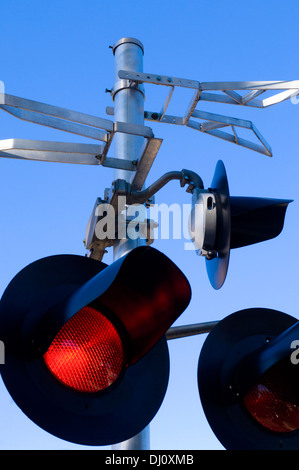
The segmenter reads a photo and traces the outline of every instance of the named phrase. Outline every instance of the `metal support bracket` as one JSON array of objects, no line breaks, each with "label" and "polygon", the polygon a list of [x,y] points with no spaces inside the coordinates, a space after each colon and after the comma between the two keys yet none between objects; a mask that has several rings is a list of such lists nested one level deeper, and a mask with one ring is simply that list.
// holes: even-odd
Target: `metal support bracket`
[{"label": "metal support bracket", "polygon": [[[146,83],[169,87],[169,92],[160,112],[150,111],[145,111],[145,120],[187,126],[210,135],[258,152],[268,156],[272,156],[271,147],[251,121],[200,111],[195,109],[200,101],[212,101],[227,104],[232,104],[249,107],[264,108],[276,104],[299,94],[299,81],[282,81],[212,82],[202,82],[182,78],[121,70],[119,74],[120,79],[132,80],[141,84]],[[181,87],[195,90],[192,98],[182,116],[167,115],[166,111],[174,92],[175,87]],[[238,137],[236,128],[245,128],[253,133],[257,142]],[[257,99],[260,94],[271,91],[273,95],[263,100]],[[228,126],[233,133],[224,132],[218,129]],[[204,125],[190,118],[191,117],[205,120]],[[113,114],[113,108],[109,107],[106,114]],[[217,93],[209,93],[213,90]]]},{"label": "metal support bracket", "polygon": [[[162,139],[155,138],[151,127],[122,122],[115,122],[87,114],[7,94],[3,94],[3,100],[0,104],[0,108],[18,118],[26,121],[71,133],[103,142],[98,144],[89,144],[18,139],[8,139],[0,141],[0,157],[32,160],[50,162],[95,165],[101,165],[109,168],[126,170],[135,172],[133,183],[135,189],[141,188],[162,143]],[[144,145],[137,160],[132,162],[127,160],[107,156],[115,133],[124,133],[144,137]]]},{"label": "metal support bracket", "polygon": [[[205,133],[228,141],[266,155],[268,156],[272,156],[272,150],[270,146],[262,135],[251,121],[235,118],[207,112],[195,110],[191,116],[195,118],[204,120],[204,123],[199,123],[193,120],[189,120],[187,126]],[[260,144],[245,139],[238,136],[236,128],[244,128],[253,132]],[[217,130],[220,128],[226,128],[228,127],[232,128],[232,134]]]},{"label": "metal support bracket", "polygon": [[[179,180],[181,188],[187,184],[187,192],[192,194],[195,190],[200,191],[204,191],[204,187],[202,179],[195,172],[184,169],[181,171],[172,171],[165,174],[146,189],[142,191],[134,189],[133,185],[125,180],[121,179],[117,179],[112,183],[112,187],[105,190],[104,199],[98,198],[95,204],[86,229],[86,237],[84,241],[86,249],[90,250],[90,257],[101,260],[105,252],[107,247],[113,246],[117,238],[116,227],[119,227],[120,220],[124,217],[122,213],[129,206],[138,204],[147,207],[151,205],[155,194],[164,186],[169,182],[173,180]],[[111,210],[112,221],[115,228],[115,232],[112,238],[99,239],[96,235],[96,225],[104,216],[98,214],[98,208],[101,204],[107,207],[102,206],[105,213]],[[153,236],[152,231],[157,225],[153,220],[146,219],[138,224],[143,226],[143,234],[146,239],[147,244],[153,243]],[[131,221],[127,218],[121,221],[126,224]]]}]

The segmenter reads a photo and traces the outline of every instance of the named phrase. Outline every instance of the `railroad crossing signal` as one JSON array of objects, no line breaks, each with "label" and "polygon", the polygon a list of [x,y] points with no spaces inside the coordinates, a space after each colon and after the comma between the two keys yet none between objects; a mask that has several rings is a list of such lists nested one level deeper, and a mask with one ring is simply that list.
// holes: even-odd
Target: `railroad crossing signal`
[{"label": "railroad crossing signal", "polygon": [[[17,274],[5,291],[0,303],[0,329],[5,348],[5,364],[1,365],[2,380],[19,407],[38,425],[54,435],[73,442],[91,445],[104,445],[132,439],[144,430],[158,411],[166,393],[169,371],[167,339],[171,337],[172,324],[188,306],[192,291],[185,276],[166,256],[149,246],[153,241],[145,219],[145,236],[139,248],[127,235],[123,241],[113,237],[100,240],[94,235],[98,217],[94,211],[87,227],[86,247],[90,256],[58,255],[36,261]],[[115,169],[115,179],[95,205],[105,204],[113,208],[116,221],[121,217],[120,197],[125,198],[123,208],[138,203],[147,207],[156,193],[170,180],[178,179],[191,195],[190,234],[198,253],[205,258],[209,279],[215,289],[221,288],[227,275],[230,250],[276,237],[282,229],[289,200],[230,196],[224,163],[218,161],[210,188],[205,188],[201,179],[193,170],[170,171],[145,190],[146,178],[163,142],[143,121],[185,126],[271,157],[273,149],[251,121],[197,110],[202,101],[263,109],[299,94],[299,81],[243,82],[206,82],[143,72],[143,45],[135,38],[123,38],[112,47],[116,65],[115,83],[110,91],[115,106],[105,109],[114,121],[18,97],[0,91],[0,109],[20,119],[92,139],[93,144],[10,139],[0,141],[0,157],[101,166]],[[296,340],[297,323],[294,318],[280,312],[256,308],[230,316],[213,327],[201,352],[198,371],[199,391],[207,417],[216,435],[226,448],[299,448],[298,439],[297,387],[293,379],[296,374],[289,364],[289,340]],[[166,114],[176,86],[193,90],[193,97],[180,117]],[[143,110],[146,85],[161,85],[169,92],[160,110]],[[114,262],[108,267],[102,260],[108,246],[114,249]],[[249,141],[238,135],[238,128],[245,129],[254,139]],[[275,372],[282,364],[285,383],[280,383]],[[282,419],[269,416],[269,410],[276,415],[278,403],[282,405]],[[272,96],[262,99],[257,97],[270,92]],[[111,156],[112,141],[115,145],[115,155]],[[189,327],[182,327],[185,335]]]},{"label": "railroad crossing signal", "polygon": [[208,335],[201,351],[198,367],[198,383],[201,400],[205,414],[215,434],[226,449],[249,450],[293,450],[299,448],[298,355],[297,349],[298,343],[299,323],[297,319],[282,312],[263,308],[255,308],[240,311],[230,315],[218,323]]},{"label": "railroad crossing signal", "polygon": [[42,428],[59,437],[79,444],[100,445],[113,444],[129,438],[141,431],[152,419],[160,407],[167,389],[169,373],[169,359],[165,333],[178,316],[184,311],[190,301],[191,291],[188,281],[179,269],[163,254],[151,247],[139,247],[108,266],[103,263],[86,257],[71,255],[59,255],[39,260],[24,268],[11,282],[4,293],[0,305],[0,330],[6,349],[5,363],[1,368],[2,378],[13,399],[26,415]]}]

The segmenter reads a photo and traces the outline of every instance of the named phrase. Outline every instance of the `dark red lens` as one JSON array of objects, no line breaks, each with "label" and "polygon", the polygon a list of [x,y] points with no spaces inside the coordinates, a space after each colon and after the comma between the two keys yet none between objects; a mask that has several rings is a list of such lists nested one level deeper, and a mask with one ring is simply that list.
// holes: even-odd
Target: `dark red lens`
[{"label": "dark red lens", "polygon": [[61,382],[65,385],[81,392],[98,392],[103,390],[110,386],[119,377],[124,365],[124,354],[123,345],[119,335],[116,329],[109,319],[98,311],[91,307],[87,306],[76,313],[62,328],[55,337],[46,353],[44,355],[44,360],[51,373]]},{"label": "dark red lens", "polygon": [[245,406],[249,412],[261,425],[270,430],[279,433],[286,433],[299,429],[299,365],[292,365],[289,356],[273,366],[263,375],[259,381],[247,394],[244,399]]}]

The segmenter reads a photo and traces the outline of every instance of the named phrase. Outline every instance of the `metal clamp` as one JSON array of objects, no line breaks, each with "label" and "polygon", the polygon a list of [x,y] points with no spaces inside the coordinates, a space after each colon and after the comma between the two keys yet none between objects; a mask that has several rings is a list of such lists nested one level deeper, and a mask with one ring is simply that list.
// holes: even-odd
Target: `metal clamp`
[{"label": "metal clamp", "polygon": [[141,93],[144,99],[145,99],[145,94],[143,85],[138,82],[139,81],[131,80],[118,80],[114,85],[111,91],[111,96],[113,101],[114,101],[115,95],[120,91],[126,89],[133,89]]}]

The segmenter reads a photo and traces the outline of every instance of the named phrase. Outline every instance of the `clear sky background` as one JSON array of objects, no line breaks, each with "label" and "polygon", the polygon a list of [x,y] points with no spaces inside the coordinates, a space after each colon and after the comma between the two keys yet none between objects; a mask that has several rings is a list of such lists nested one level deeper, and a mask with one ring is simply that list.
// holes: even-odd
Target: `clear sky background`
[{"label": "clear sky background", "polygon": [[[112,105],[111,96],[104,91],[114,85],[114,58],[110,46],[123,37],[135,37],[144,44],[144,72],[205,81],[259,80],[299,80],[298,43],[299,4],[297,0],[240,2],[236,1],[143,1],[71,0],[44,2],[33,0],[11,0],[1,3],[0,49],[1,53],[0,79],[4,82],[7,93],[107,118],[106,107]],[[264,243],[232,251],[227,279],[221,290],[215,291],[209,284],[204,260],[191,251],[184,251],[184,240],[157,240],[153,246],[168,255],[182,270],[189,279],[193,293],[190,306],[177,321],[176,325],[218,320],[242,308],[267,307],[283,311],[299,318],[298,297],[298,275],[299,157],[298,144],[299,106],[287,101],[266,109],[243,108],[219,104],[204,104],[197,108],[253,121],[273,149],[273,159],[191,129],[156,123],[152,125],[155,136],[163,138],[163,143],[147,181],[149,185],[167,171],[185,168],[195,171],[202,177],[206,187],[210,186],[217,160],[222,159],[226,165],[231,196],[255,196],[294,199],[287,212],[284,230],[278,238]],[[86,226],[95,201],[112,184],[113,170],[93,166],[69,165],[0,159],[0,293],[23,267],[40,258],[63,253],[86,255],[83,243]],[[152,449],[223,449],[204,416],[197,389],[197,362],[206,335],[169,341],[171,366],[169,386],[164,402],[150,426]],[[75,445],[53,437],[32,423],[16,406],[0,382],[0,449],[81,449],[86,447]],[[82,138],[25,122],[0,112],[0,139],[12,138],[88,142]],[[156,195],[156,203],[190,203],[190,197],[174,180]],[[165,96],[165,88],[147,85],[145,109],[160,111]],[[169,113],[183,115],[190,96],[179,93]],[[110,251],[103,260],[109,264],[113,259]]]}]

